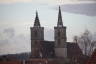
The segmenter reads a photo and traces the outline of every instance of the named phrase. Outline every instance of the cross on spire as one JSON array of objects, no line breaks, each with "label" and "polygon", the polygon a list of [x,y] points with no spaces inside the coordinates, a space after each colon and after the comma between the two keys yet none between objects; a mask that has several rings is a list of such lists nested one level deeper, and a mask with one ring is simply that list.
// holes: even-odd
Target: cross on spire
[{"label": "cross on spire", "polygon": [[63,23],[62,18],[61,9],[59,5],[59,10],[58,17],[58,21],[57,26],[59,27],[63,27]]},{"label": "cross on spire", "polygon": [[39,17],[38,16],[38,12],[36,10],[36,15],[34,25],[36,27],[40,27]]}]

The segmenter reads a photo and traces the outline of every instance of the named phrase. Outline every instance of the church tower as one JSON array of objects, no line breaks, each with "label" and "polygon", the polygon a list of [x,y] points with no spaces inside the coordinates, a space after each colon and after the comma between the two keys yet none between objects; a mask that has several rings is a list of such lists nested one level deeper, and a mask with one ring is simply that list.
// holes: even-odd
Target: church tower
[{"label": "church tower", "polygon": [[41,43],[44,39],[44,27],[41,27],[39,20],[38,13],[36,10],[36,15],[35,19],[34,26],[30,28],[31,30],[31,57],[34,58],[40,58],[38,57],[42,56],[40,49],[40,45]]},{"label": "church tower", "polygon": [[[61,12],[60,5],[59,7],[58,20],[57,25],[58,26],[54,27],[54,31],[55,31],[54,35],[56,36],[54,36],[55,42],[55,53],[57,57],[61,57],[66,58],[67,56],[67,46],[66,39],[67,41],[66,34],[66,27],[64,26],[63,25],[62,17]],[[61,54],[61,52],[62,52],[62,53]]]}]

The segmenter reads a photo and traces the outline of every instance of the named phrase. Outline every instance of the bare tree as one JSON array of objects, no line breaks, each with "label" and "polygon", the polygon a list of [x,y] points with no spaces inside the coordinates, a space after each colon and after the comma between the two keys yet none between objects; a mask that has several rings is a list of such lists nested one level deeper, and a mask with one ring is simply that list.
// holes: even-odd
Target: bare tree
[{"label": "bare tree", "polygon": [[96,41],[92,41],[92,42],[89,47],[90,47],[89,50],[89,54],[87,55],[91,55],[91,52],[93,52],[96,46]]},{"label": "bare tree", "polygon": [[82,34],[80,35],[82,36],[74,36],[75,43],[76,41],[79,45],[80,44],[81,49],[83,50],[84,54],[90,56],[93,51],[94,47],[95,47],[96,41],[95,41],[91,38],[93,37],[89,30],[84,30],[86,31]]}]

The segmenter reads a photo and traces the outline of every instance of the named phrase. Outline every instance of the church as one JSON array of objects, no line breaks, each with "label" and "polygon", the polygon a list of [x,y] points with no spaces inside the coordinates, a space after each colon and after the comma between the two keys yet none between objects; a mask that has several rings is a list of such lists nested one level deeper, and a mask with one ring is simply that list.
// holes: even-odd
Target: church
[{"label": "church", "polygon": [[61,9],[59,5],[58,19],[57,26],[54,26],[54,41],[48,41],[44,40],[44,27],[41,26],[39,19],[38,13],[36,10],[36,15],[33,27],[30,27],[31,39],[30,37],[31,41],[31,50],[30,54],[24,54],[26,53],[19,55],[21,54],[15,55],[11,55],[3,56],[0,58],[3,58],[3,61],[7,61],[4,63],[5,62],[1,62],[1,64],[85,64],[85,60],[84,57],[85,57],[82,52],[82,51],[79,46],[78,43],[72,42],[67,42],[66,30],[66,26],[63,25],[62,15],[61,13]]},{"label": "church", "polygon": [[[32,64],[35,64],[33,63],[37,60],[38,61],[42,61],[46,59],[48,60],[46,61],[53,62],[53,64],[65,64],[69,62],[70,60],[71,64],[73,61],[73,64],[78,63],[80,63],[80,59],[82,58],[83,54],[77,43],[69,42],[67,42],[66,30],[66,26],[63,25],[62,15],[61,13],[61,9],[59,5],[58,19],[57,26],[54,27],[54,40],[56,41],[48,41],[44,40],[44,27],[41,26],[38,15],[38,13],[36,10],[36,15],[35,19],[34,26],[30,28],[31,32],[31,53],[29,61],[28,59],[29,63],[27,61],[27,64],[31,64],[31,61],[33,61]],[[54,63],[55,62],[57,63]]]}]

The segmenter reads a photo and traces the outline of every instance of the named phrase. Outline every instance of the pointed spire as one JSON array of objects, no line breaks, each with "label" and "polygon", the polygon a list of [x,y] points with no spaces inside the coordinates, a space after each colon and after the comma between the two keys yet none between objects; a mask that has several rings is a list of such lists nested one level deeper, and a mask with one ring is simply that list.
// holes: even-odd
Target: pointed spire
[{"label": "pointed spire", "polygon": [[36,15],[34,25],[36,27],[40,27],[39,17],[38,16],[38,12],[36,10]]},{"label": "pointed spire", "polygon": [[63,23],[62,18],[61,9],[59,5],[59,10],[58,17],[58,21],[57,26],[59,27],[63,27]]}]

